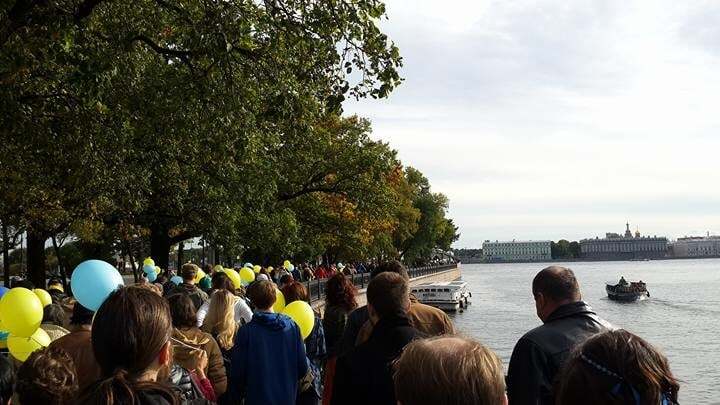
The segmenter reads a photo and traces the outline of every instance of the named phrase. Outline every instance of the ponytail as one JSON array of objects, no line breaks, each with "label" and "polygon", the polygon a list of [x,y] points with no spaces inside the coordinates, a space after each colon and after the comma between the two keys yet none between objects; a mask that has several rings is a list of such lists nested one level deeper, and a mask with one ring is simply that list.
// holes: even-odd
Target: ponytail
[{"label": "ponytail", "polygon": [[88,388],[85,393],[81,396],[79,403],[94,405],[132,405],[137,403],[137,398],[138,394],[144,392],[156,396],[160,396],[172,405],[180,405],[179,398],[168,385],[151,381],[136,382],[129,378],[129,373],[123,369],[117,369],[111,377],[101,380],[94,385]]}]

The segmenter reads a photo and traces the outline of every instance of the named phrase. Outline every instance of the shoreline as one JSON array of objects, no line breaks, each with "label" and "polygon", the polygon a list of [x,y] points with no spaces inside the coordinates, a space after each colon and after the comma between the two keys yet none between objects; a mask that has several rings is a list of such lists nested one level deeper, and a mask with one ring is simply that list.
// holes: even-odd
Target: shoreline
[{"label": "shoreline", "polygon": [[459,261],[463,264],[521,264],[544,263],[564,263],[587,262],[591,263],[598,262],[646,262],[657,261],[680,260],[692,260],[715,259],[720,259],[720,255],[718,256],[688,257],[670,257],[646,259],[588,259],[579,258],[565,259],[555,259],[547,261],[494,261],[490,262],[482,261]]}]

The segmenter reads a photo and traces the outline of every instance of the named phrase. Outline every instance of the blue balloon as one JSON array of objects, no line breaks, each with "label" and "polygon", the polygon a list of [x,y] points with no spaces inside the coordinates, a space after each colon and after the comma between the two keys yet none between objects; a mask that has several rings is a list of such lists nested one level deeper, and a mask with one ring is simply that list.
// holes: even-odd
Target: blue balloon
[{"label": "blue balloon", "polygon": [[8,291],[10,290],[8,288],[4,286],[0,286],[0,298]]},{"label": "blue balloon", "polygon": [[119,272],[109,263],[99,260],[88,260],[79,264],[72,273],[71,281],[72,289],[76,299],[83,306],[93,311],[97,311],[100,306],[110,294],[118,288],[124,285],[123,279]]},{"label": "blue balloon", "polygon": [[1,331],[0,332],[0,341],[6,341],[9,335],[9,332]]},{"label": "blue balloon", "polygon": [[145,265],[143,265],[143,271],[147,274],[155,273],[155,266]]},{"label": "blue balloon", "polygon": [[183,281],[182,277],[178,276],[174,276],[169,280],[172,282],[176,285],[178,285],[182,283]]},{"label": "blue balloon", "polygon": [[149,282],[154,282],[157,278],[157,274],[153,272],[154,273],[146,273],[146,276]]}]

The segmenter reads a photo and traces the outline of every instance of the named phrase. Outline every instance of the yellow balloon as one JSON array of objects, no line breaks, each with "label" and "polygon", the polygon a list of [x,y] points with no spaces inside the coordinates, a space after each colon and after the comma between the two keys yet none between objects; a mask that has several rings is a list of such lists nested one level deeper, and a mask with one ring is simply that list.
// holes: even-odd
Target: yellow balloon
[{"label": "yellow balloon", "polygon": [[13,288],[4,294],[0,302],[0,316],[5,329],[16,337],[29,337],[38,329],[43,317],[43,305],[37,295],[28,289],[24,288]]},{"label": "yellow balloon", "polygon": [[293,319],[300,329],[303,340],[309,336],[314,326],[315,316],[314,318],[314,313],[311,307],[307,302],[301,301],[294,301],[286,306],[282,313]]},{"label": "yellow balloon", "polygon": [[255,273],[252,269],[248,268],[244,268],[240,270],[239,275],[243,285],[246,285],[250,283],[255,280]]},{"label": "yellow balloon", "polygon": [[262,268],[261,266],[257,265],[255,265],[254,267],[253,265],[253,269],[254,273],[260,273],[260,272]]},{"label": "yellow balloon", "polygon": [[286,306],[286,303],[284,295],[280,290],[276,288],[276,300],[274,304],[273,305],[273,312],[278,313],[282,313]]},{"label": "yellow balloon", "polygon": [[291,266],[291,262],[289,260],[285,260],[283,263],[283,267],[287,270]]},{"label": "yellow balloon", "polygon": [[143,265],[153,266],[154,268],[155,264],[155,263],[153,259],[149,257],[143,261]]},{"label": "yellow balloon", "polygon": [[225,274],[229,277],[233,284],[236,289],[238,289],[242,287],[242,280],[240,274],[238,274],[238,272],[233,269],[224,269]]},{"label": "yellow balloon", "polygon": [[36,288],[32,291],[37,295],[41,302],[43,307],[52,304],[52,299],[49,293],[45,290]]},{"label": "yellow balloon", "polygon": [[154,269],[156,274],[159,274],[162,270],[159,266],[155,266],[155,268]]},{"label": "yellow balloon", "polygon": [[206,275],[206,274],[202,269],[198,269],[196,276],[194,280],[194,281],[196,284],[200,282]]},{"label": "yellow balloon", "polygon": [[16,360],[23,362],[35,351],[48,346],[51,342],[51,339],[43,329],[38,329],[29,337],[19,337],[10,335],[7,340],[7,344],[9,351]]},{"label": "yellow balloon", "polygon": [[214,271],[217,272],[223,272],[224,270],[223,266],[218,264],[214,266]]}]

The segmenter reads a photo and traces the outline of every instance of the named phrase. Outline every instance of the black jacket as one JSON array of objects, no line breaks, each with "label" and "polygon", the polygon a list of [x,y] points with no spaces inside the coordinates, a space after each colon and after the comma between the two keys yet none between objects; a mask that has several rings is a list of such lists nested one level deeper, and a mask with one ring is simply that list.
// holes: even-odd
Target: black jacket
[{"label": "black jacket", "polygon": [[336,405],[370,404],[377,405],[396,405],[391,368],[391,363],[401,352],[406,345],[417,337],[421,337],[419,332],[411,326],[406,315],[383,318],[377,322],[368,341],[356,347],[338,358],[336,367],[331,404]]},{"label": "black jacket", "polygon": [[516,344],[512,354],[508,370],[507,380],[507,392],[510,405],[526,405],[553,404],[554,400],[552,391],[556,376],[573,348],[592,335],[606,331],[613,328],[610,324],[597,316],[590,306],[580,301],[564,305],[555,310],[542,325],[526,333]]},{"label": "black jacket", "polygon": [[209,301],[208,295],[196,286],[191,284],[181,283],[167,293],[166,297],[177,294],[185,294],[189,296],[195,307],[196,311],[201,307],[203,303]]}]

